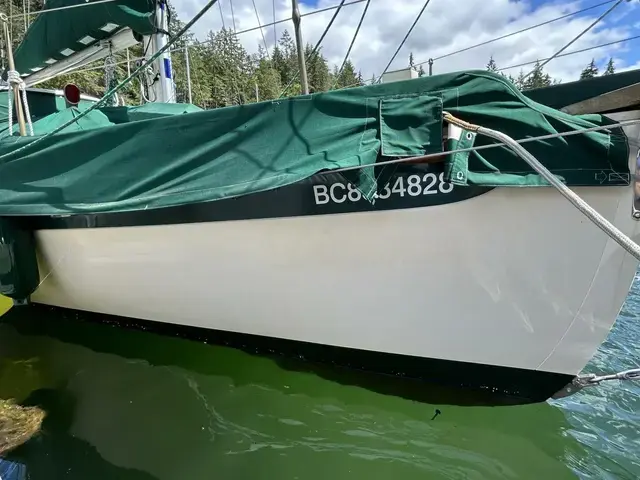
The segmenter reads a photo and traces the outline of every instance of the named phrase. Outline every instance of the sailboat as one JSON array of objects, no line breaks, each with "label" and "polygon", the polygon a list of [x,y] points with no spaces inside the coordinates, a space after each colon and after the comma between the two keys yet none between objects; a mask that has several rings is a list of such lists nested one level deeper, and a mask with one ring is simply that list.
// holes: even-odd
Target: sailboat
[{"label": "sailboat", "polygon": [[[0,141],[1,292],[20,303],[32,303],[120,318],[156,328],[183,328],[197,336],[202,331],[227,343],[418,380],[502,393],[530,402],[543,401],[565,390],[582,370],[613,326],[639,262],[600,230],[506,145],[450,123],[446,115],[501,132],[521,142],[544,166],[630,239],[640,240],[639,206],[633,189],[640,142],[640,125],[617,123],[640,118],[640,70],[522,93],[502,75],[484,71],[463,71],[204,111],[193,106],[172,103],[170,56],[165,52],[155,62],[154,104],[98,108],[62,132],[46,135],[80,110],[77,92],[69,88],[65,105],[33,122],[34,136],[5,135]],[[39,15],[15,54],[15,65],[27,87],[105,56],[135,41],[147,42],[149,56],[166,45],[164,4],[145,0],[128,0]],[[68,28],[77,14],[92,21]],[[47,9],[80,2],[47,1]],[[54,28],[76,36],[51,35]]]}]

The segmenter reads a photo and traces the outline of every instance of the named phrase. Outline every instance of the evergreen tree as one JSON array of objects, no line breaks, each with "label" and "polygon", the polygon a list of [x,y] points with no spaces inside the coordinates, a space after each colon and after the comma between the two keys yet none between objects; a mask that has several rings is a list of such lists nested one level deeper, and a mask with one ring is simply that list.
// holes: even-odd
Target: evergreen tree
[{"label": "evergreen tree", "polygon": [[[279,72],[281,77],[281,81],[283,85],[289,84],[298,70],[297,53],[297,49],[293,39],[287,30],[284,30],[278,42],[278,46],[281,54],[281,61],[273,65]],[[290,89],[289,92],[293,90],[294,89]]]},{"label": "evergreen tree", "polygon": [[523,90],[526,82],[524,71],[521,69],[517,77],[514,81],[514,83],[518,89]]},{"label": "evergreen tree", "polygon": [[305,48],[305,55],[308,81],[310,93],[326,91],[329,90],[332,84],[332,80],[327,61],[319,51],[312,55],[313,47],[308,43]]},{"label": "evergreen tree", "polygon": [[615,68],[613,58],[610,58],[608,62],[605,70],[603,74],[604,75],[611,75],[615,73]]},{"label": "evergreen tree", "polygon": [[548,74],[544,72],[540,61],[537,61],[534,66],[534,68],[530,75],[525,80],[521,81],[522,86],[520,88],[524,90],[546,87],[552,85],[552,79]]},{"label": "evergreen tree", "polygon": [[262,57],[258,62],[254,77],[255,84],[257,85],[259,98],[260,101],[268,100],[278,98],[283,88],[281,81],[279,72],[274,68],[271,60]]},{"label": "evergreen tree", "polygon": [[497,64],[496,63],[493,58],[493,56],[491,56],[489,61],[486,67],[486,70],[492,72],[497,72],[498,70]]},{"label": "evergreen tree", "polygon": [[595,63],[595,59],[592,59],[588,66],[581,72],[580,76],[580,80],[596,77],[598,74],[598,69]]},{"label": "evergreen tree", "polygon": [[409,66],[410,68],[414,68],[415,67],[414,62],[414,57],[412,52],[410,52],[409,59]]},{"label": "evergreen tree", "polygon": [[272,67],[277,71],[280,76],[280,82],[282,81],[283,73],[286,69],[285,65],[286,63],[284,55],[278,44],[277,43],[274,47],[271,58],[272,58]]},{"label": "evergreen tree", "polygon": [[353,87],[358,85],[358,78],[356,74],[354,64],[349,60],[347,60],[344,65],[343,69],[339,74],[337,80],[337,88],[344,88]]},{"label": "evergreen tree", "polygon": [[424,69],[422,63],[420,66],[419,64],[418,75],[419,77],[423,77],[427,74],[426,73]]},{"label": "evergreen tree", "polygon": [[[286,85],[295,80],[287,90],[286,95],[298,95],[301,91],[300,80],[295,78],[298,71],[298,62],[296,45],[291,35],[285,30],[270,53],[259,44],[257,54],[249,55],[231,29],[223,29],[217,32],[209,32],[205,41],[198,42],[192,34],[186,34],[176,42],[172,54],[172,66],[175,85],[175,101],[188,102],[185,50],[188,46],[190,70],[192,102],[203,108],[213,108],[256,101],[256,88],[260,101],[278,98]],[[311,56],[311,46],[306,46],[309,85],[312,92],[326,91],[334,86],[340,88],[361,85],[365,83],[360,72],[351,61],[346,62],[344,69],[338,74],[336,68],[332,77],[326,58],[319,52]],[[67,83],[74,83],[79,86],[82,92],[101,97],[105,93],[103,60],[84,66],[82,71],[60,76],[38,85],[43,88],[61,88]],[[22,14],[23,0],[0,0],[0,10],[14,16],[11,26],[14,49],[21,43],[25,31],[23,18],[16,16]],[[130,104],[141,103],[139,80],[134,80],[118,94]],[[126,50],[115,54],[117,65],[116,76],[120,81],[127,76]],[[170,3],[169,33],[174,36],[184,25]],[[129,48],[131,70],[135,69],[135,62],[144,55],[143,45],[139,44]],[[31,11],[42,9],[43,0],[31,0]]]}]

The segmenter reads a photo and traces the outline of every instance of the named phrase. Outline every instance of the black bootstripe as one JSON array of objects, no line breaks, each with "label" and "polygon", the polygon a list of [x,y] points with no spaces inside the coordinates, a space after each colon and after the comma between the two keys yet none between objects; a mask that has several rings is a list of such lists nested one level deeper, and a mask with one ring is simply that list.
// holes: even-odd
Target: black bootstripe
[{"label": "black bootstripe", "polygon": [[[339,383],[358,386],[380,393],[393,395],[431,404],[476,405],[507,405],[543,402],[570,383],[574,376],[557,373],[370,351],[290,340],[143,320],[36,304],[14,308],[2,319],[20,330],[36,330],[30,334],[47,335],[68,342],[81,344],[97,351],[104,351],[105,345],[109,345],[109,352],[131,357],[138,357],[148,350],[135,347],[127,351],[116,331],[111,342],[101,337],[98,342],[94,335],[83,334],[82,323],[99,323],[121,328],[157,333],[166,336],[179,337],[202,343],[232,347],[248,353],[271,357],[283,368],[294,371],[306,371]],[[171,357],[170,362],[180,365],[180,358]],[[60,323],[73,323],[63,329]],[[156,358],[149,363],[158,363]]]},{"label": "black bootstripe", "polygon": [[[361,196],[349,188],[348,182],[342,174],[332,173],[319,174],[286,187],[230,199],[172,207],[117,213],[72,215],[68,216],[41,216],[25,217],[18,219],[23,227],[31,229],[96,228],[105,227],[144,226],[255,219],[290,217],[391,210],[435,206],[468,200],[488,192],[492,188],[480,187],[453,187],[440,181],[441,165],[414,165],[400,167],[389,178],[390,190],[401,181],[405,191],[401,196],[399,187],[395,192],[385,191],[382,195],[389,194],[387,199],[380,198],[373,204],[361,198],[354,202],[350,200]],[[334,184],[341,184],[333,188],[334,195],[340,202],[330,201],[324,204],[317,204],[314,188],[326,189],[328,193]],[[419,178],[419,185],[412,187],[411,194],[406,190],[410,182],[414,182]]]}]

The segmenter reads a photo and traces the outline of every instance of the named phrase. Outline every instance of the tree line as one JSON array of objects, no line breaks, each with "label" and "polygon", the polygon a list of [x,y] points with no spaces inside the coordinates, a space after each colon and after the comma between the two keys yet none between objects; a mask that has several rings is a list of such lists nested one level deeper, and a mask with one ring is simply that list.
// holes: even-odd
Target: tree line
[{"label": "tree line", "polygon": [[[204,41],[197,41],[193,34],[187,33],[175,42],[172,53],[173,76],[176,87],[176,102],[188,102],[188,94],[185,51],[188,47],[192,96],[192,103],[204,108],[214,108],[299,95],[301,88],[296,45],[290,33],[284,29],[275,46],[269,51],[261,45],[256,54],[249,54],[231,29],[225,28],[216,32],[210,31]],[[360,86],[377,81],[376,74],[367,82],[351,60],[347,60],[341,70],[337,65],[331,68],[321,49],[314,53],[312,45],[306,44],[305,53],[309,89],[310,93]],[[104,62],[97,62],[70,74],[60,76],[36,86],[42,88],[61,88],[67,83],[75,83],[83,92],[99,97],[106,91]],[[504,75],[521,90],[543,87],[560,83],[544,71],[542,64],[538,60],[528,76],[521,70],[518,76]],[[22,40],[29,18],[13,17],[11,23],[11,34],[14,51]],[[127,63],[127,52],[119,52],[114,56],[117,63],[116,78],[121,82],[135,66]],[[134,80],[121,93],[127,104],[139,104],[141,98],[139,83]],[[24,0],[0,0],[0,10],[14,15],[22,12]],[[184,25],[171,3],[169,33],[174,36]],[[600,74],[593,59],[581,73],[580,79],[592,78]],[[415,65],[413,53],[409,53],[408,66],[415,69],[420,77],[427,75],[422,65]],[[144,56],[142,44],[129,49],[130,58],[139,58]],[[609,75],[615,73],[614,61],[610,59],[602,75]],[[36,11],[43,7],[43,0],[30,0],[31,10]],[[485,68],[490,71],[500,72],[492,56]]]},{"label": "tree line", "polygon": [[[277,43],[269,52],[261,45],[256,54],[249,54],[231,28],[223,28],[216,32],[210,31],[204,41],[197,41],[193,34],[187,33],[176,41],[172,50],[173,79],[176,87],[176,102],[188,102],[188,93],[185,52],[188,47],[192,99],[192,103],[203,108],[215,108],[298,95],[302,92],[296,45],[290,33],[284,30]],[[320,48],[315,54],[311,45],[307,44],[305,50],[308,84],[310,93],[365,85],[362,76],[351,61],[347,60],[340,71],[337,66],[331,69]],[[98,96],[105,92],[104,71],[98,62],[95,69],[76,72],[58,77],[40,85],[44,88],[60,88],[71,81],[79,86],[83,92]],[[134,81],[122,92],[128,103],[137,104],[140,100],[140,85]],[[175,35],[184,25],[174,8],[170,5],[169,35]],[[127,76],[126,51],[115,55],[118,66],[116,72],[117,79],[121,81]],[[142,44],[129,49],[130,58],[141,58],[144,54]]]},{"label": "tree line", "polygon": [[[270,52],[261,46],[256,54],[248,54],[231,28],[224,28],[216,32],[210,31],[204,41],[197,41],[193,35],[188,33],[176,41],[172,50],[173,79],[176,85],[176,102],[188,102],[188,93],[185,60],[185,47],[188,47],[192,93],[192,103],[204,108],[214,108],[297,95],[301,93],[301,88],[296,45],[290,33],[286,29]],[[311,93],[359,86],[366,84],[351,60],[347,60],[341,70],[336,67],[331,68],[321,49],[312,55],[313,47],[307,43],[305,50],[309,89]],[[100,61],[81,68],[77,71],[38,84],[37,88],[61,88],[68,83],[74,83],[85,93],[99,97],[106,91],[104,61]],[[21,42],[31,17],[14,16],[23,13],[23,0],[0,0],[0,10],[14,15],[10,25],[12,44],[14,51]],[[115,53],[117,80],[122,81],[135,67],[134,62],[127,66],[127,51]],[[120,94],[128,104],[139,104],[141,95],[139,83],[133,80]],[[170,4],[169,34],[174,35],[184,26],[174,7]],[[140,58],[144,56],[143,45],[136,45],[128,50],[129,58]],[[43,9],[43,0],[30,0],[31,12]]]},{"label": "tree line", "polygon": [[[499,72],[506,77],[521,90],[526,90],[545,87],[560,83],[560,80],[552,78],[549,74],[545,72],[543,66],[540,61],[536,62],[530,74],[526,75],[522,69],[516,78],[511,75],[504,75],[500,70],[492,56],[486,66],[486,70],[497,73]],[[583,69],[578,80],[593,78],[599,75],[599,70],[593,58],[590,63]],[[602,74],[603,76],[615,74],[615,66],[613,58],[610,58]]]}]

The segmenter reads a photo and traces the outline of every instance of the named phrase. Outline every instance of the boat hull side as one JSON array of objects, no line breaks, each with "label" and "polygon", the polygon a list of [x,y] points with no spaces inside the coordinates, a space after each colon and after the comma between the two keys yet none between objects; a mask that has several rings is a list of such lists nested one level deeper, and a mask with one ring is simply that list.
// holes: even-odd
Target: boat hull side
[{"label": "boat hull side", "polygon": [[[174,224],[93,228],[55,228],[36,231],[43,282],[32,298],[35,302],[81,310],[229,332],[447,362],[481,365],[571,377],[580,372],[609,331],[633,278],[638,263],[589,222],[555,191],[549,188],[514,189],[495,189],[464,201],[434,206],[338,214]],[[630,187],[587,187],[574,190],[626,233],[638,241],[638,223],[630,218]]]}]

